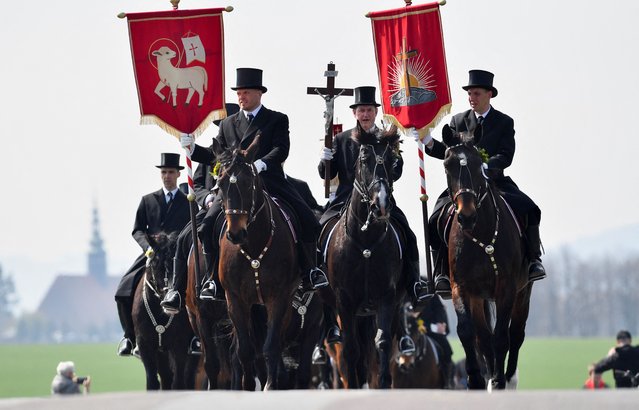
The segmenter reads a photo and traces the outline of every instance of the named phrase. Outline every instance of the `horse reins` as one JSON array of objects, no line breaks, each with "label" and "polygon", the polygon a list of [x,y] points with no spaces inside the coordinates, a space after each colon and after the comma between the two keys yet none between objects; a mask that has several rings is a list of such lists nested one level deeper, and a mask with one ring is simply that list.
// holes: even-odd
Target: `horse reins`
[{"label": "horse reins", "polygon": [[[366,187],[355,177],[353,184],[355,190],[359,193],[361,197],[360,202],[368,204],[368,215],[366,220],[360,229],[363,231],[367,231],[372,215],[371,206],[370,204],[371,200],[370,191],[377,185],[386,182],[391,190],[387,195],[392,195],[392,188],[390,183],[389,185],[387,178],[376,178]],[[382,155],[375,155],[375,166],[373,169],[373,175],[375,175],[378,165],[383,165],[384,173],[388,177],[388,172],[384,163],[384,159],[383,158],[389,147],[387,144]],[[371,146],[369,143],[365,146]]]}]

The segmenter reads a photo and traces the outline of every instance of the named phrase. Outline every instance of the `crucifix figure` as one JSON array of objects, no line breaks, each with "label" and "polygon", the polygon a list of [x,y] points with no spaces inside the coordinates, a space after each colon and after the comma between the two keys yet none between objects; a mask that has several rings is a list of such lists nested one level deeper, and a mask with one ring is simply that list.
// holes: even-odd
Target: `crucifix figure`
[{"label": "crucifix figure", "polygon": [[402,50],[396,57],[397,59],[402,61],[402,65],[404,73],[404,80],[405,94],[407,101],[410,96],[410,80],[408,68],[408,60],[413,57],[417,55],[418,51],[416,50],[407,50],[407,42],[406,38],[403,38]]},{"label": "crucifix figure", "polygon": [[[324,75],[327,79],[327,85],[325,88],[311,87],[307,87],[307,94],[313,95],[314,94],[320,95],[325,101],[326,105],[326,109],[324,112],[324,117],[326,121],[325,126],[325,147],[332,148],[333,130],[334,100],[341,95],[352,96],[353,94],[353,89],[345,88],[335,88],[335,78],[338,73],[335,69],[335,64],[331,62],[327,66],[327,70]],[[325,166],[325,197],[328,198],[330,193],[330,163],[328,160]]]}]

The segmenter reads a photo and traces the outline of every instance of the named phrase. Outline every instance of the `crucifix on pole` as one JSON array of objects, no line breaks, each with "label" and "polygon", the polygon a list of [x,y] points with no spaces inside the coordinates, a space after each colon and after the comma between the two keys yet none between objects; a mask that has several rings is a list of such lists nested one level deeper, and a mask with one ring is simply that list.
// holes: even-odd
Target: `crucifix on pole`
[{"label": "crucifix on pole", "polygon": [[[325,133],[324,146],[332,149],[333,131],[334,100],[341,95],[353,96],[353,89],[345,88],[335,88],[335,78],[338,73],[335,69],[335,64],[331,61],[327,66],[327,71],[325,71],[324,76],[327,77],[327,84],[325,88],[311,87],[307,87],[307,94],[312,95],[316,94],[321,96],[325,101],[326,105],[326,109],[324,113],[325,123]],[[330,161],[325,161],[325,197],[328,198],[330,193]]]}]

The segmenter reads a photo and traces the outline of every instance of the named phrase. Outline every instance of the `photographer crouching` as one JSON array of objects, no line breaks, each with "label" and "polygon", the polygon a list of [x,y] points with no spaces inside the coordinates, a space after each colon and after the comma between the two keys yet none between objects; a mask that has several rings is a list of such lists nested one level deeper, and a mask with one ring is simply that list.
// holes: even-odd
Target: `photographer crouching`
[{"label": "photographer crouching", "polygon": [[89,393],[91,380],[90,377],[78,377],[75,373],[75,364],[71,361],[59,362],[56,369],[57,373],[52,382],[51,389],[52,394],[80,394],[81,392],[80,386],[82,386],[84,395]]}]

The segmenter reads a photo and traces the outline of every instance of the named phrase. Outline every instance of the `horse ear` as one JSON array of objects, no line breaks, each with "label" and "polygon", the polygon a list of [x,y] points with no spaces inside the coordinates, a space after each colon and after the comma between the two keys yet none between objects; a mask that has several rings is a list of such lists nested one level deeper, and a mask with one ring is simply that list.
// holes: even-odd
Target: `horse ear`
[{"label": "horse ear", "polygon": [[151,235],[147,233],[145,235],[148,242],[151,247],[151,248],[156,249],[158,248],[158,243],[156,239],[155,235]]},{"label": "horse ear", "polygon": [[455,134],[448,124],[446,124],[442,129],[442,140],[448,147],[459,144],[460,140],[458,135],[455,135]]},{"label": "horse ear", "polygon": [[259,148],[261,136],[261,131],[258,131],[255,137],[250,145],[246,150],[245,152],[245,156],[248,160],[252,162]]}]

